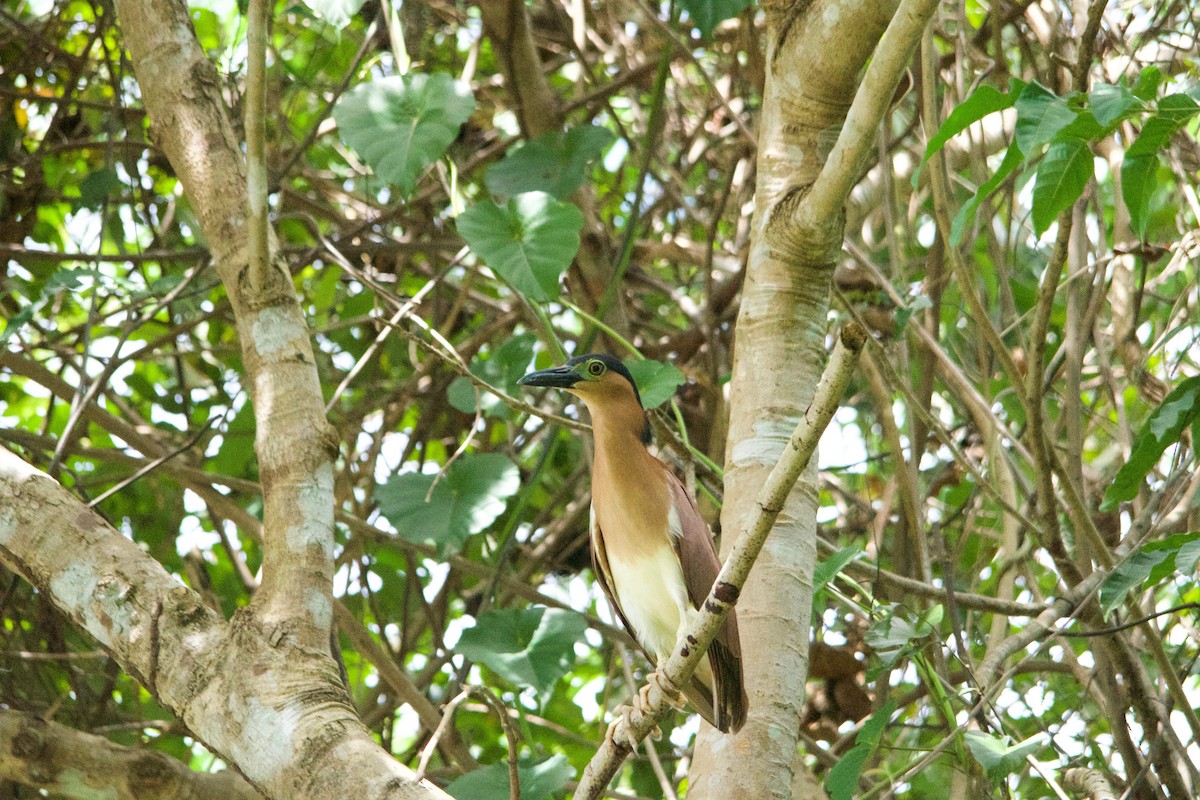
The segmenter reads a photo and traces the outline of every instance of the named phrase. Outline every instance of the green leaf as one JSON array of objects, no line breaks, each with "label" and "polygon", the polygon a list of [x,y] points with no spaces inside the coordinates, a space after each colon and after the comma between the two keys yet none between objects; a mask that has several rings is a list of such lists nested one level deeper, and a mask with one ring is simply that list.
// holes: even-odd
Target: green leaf
[{"label": "green leaf", "polygon": [[509,152],[503,160],[489,168],[486,175],[487,188],[494,194],[509,197],[532,191],[542,191],[561,199],[566,198],[583,184],[588,164],[600,154],[613,140],[612,133],[598,126],[584,125],[565,132],[552,131]]},{"label": "green leaf", "polygon": [[981,0],[966,0],[964,7],[965,17],[974,30],[980,30],[987,19],[989,10],[989,6],[985,5]]},{"label": "green leaf", "polygon": [[1146,476],[1169,446],[1178,441],[1183,431],[1195,420],[1200,419],[1200,376],[1186,379],[1170,392],[1159,407],[1154,410],[1138,432],[1128,461],[1120,469],[1106,492],[1100,510],[1105,511],[1113,509],[1121,502],[1128,501],[1136,496]]},{"label": "green leaf", "polygon": [[1035,752],[1045,745],[1045,738],[1043,734],[1038,734],[1023,742],[1009,746],[1007,737],[1002,738],[977,731],[967,731],[965,735],[968,748],[990,779],[999,779],[1015,771],[1024,764],[1026,756]]},{"label": "green leaf", "polygon": [[99,283],[102,277],[98,270],[86,268],[76,268],[64,267],[55,270],[45,283],[43,291],[45,295],[50,295],[62,289],[73,292],[80,290],[86,285]]},{"label": "green leaf", "polygon": [[[518,778],[520,786],[520,800],[544,800],[564,787],[576,774],[566,755],[558,754],[541,761],[525,758],[518,759]],[[459,800],[511,800],[508,765],[504,761],[474,770],[456,779],[447,786],[445,791]]]},{"label": "green leaf", "polygon": [[1180,573],[1190,575],[1196,571],[1197,563],[1200,559],[1200,532],[1194,532],[1186,535],[1193,538],[1181,545],[1175,557],[1175,566]]},{"label": "green leaf", "polygon": [[989,85],[981,85],[965,100],[956,107],[946,118],[926,147],[923,163],[944,146],[947,141],[974,123],[993,113],[1012,107],[1018,95],[1017,90],[1004,93]]},{"label": "green leaf", "polygon": [[[516,382],[524,373],[532,360],[536,337],[529,333],[522,333],[506,340],[490,354],[480,354],[473,358],[469,367],[471,373],[512,396],[518,394],[519,388]],[[479,406],[477,410],[475,385],[466,377],[460,375],[448,386],[447,395],[450,404],[456,409],[465,413],[474,413],[478,410],[491,417],[508,418],[508,406],[498,397],[480,388],[478,398]]]},{"label": "green leaf", "polygon": [[1077,114],[1070,106],[1065,98],[1059,97],[1035,82],[1027,85],[1020,94],[1015,102],[1017,117],[1015,131],[1017,144],[1026,156],[1033,156],[1039,148],[1054,139],[1058,133],[1076,120]]},{"label": "green leaf", "polygon": [[490,200],[484,200],[463,212],[457,219],[458,230],[474,253],[521,294],[534,301],[545,302],[559,295],[559,277],[567,270],[578,249],[583,220],[581,212],[574,205],[556,200],[550,194],[531,191],[513,198],[503,208]]},{"label": "green leaf", "polygon": [[1097,122],[1107,128],[1127,117],[1133,111],[1141,107],[1141,101],[1128,89],[1124,86],[1108,84],[1099,84],[1094,87],[1092,91],[1088,93],[1088,104]]},{"label": "green leaf", "polygon": [[1172,136],[1188,122],[1200,109],[1193,99],[1185,95],[1175,94],[1162,98],[1158,103],[1158,110],[1144,124],[1140,134],[1128,148],[1121,168],[1122,196],[1130,215],[1131,226],[1140,238],[1144,238],[1149,221],[1151,200],[1157,185],[1158,152],[1168,144]]},{"label": "green leaf", "polygon": [[91,173],[79,183],[80,196],[78,203],[79,207],[93,209],[99,209],[108,198],[117,193],[124,186],[115,170],[108,168],[101,168]]},{"label": "green leaf", "polygon": [[987,197],[999,187],[1001,183],[1019,167],[1025,157],[1015,140],[1009,147],[1002,161],[995,174],[977,190],[975,194],[960,210],[953,220],[950,238],[950,243],[953,247],[960,245],[968,223],[973,221],[980,205]]},{"label": "green leaf", "polygon": [[359,85],[347,93],[335,106],[333,113],[343,139],[357,151],[380,177],[398,186],[406,196],[412,192],[421,173],[444,153],[474,110],[475,104],[469,85],[444,74],[411,73],[404,76],[387,77]]},{"label": "green leaf", "polygon": [[363,5],[365,0],[304,0],[305,4],[317,15],[338,29],[344,28]]},{"label": "green leaf", "polygon": [[687,13],[689,18],[704,38],[709,38],[713,29],[721,22],[731,18],[740,13],[750,5],[751,0],[681,0],[682,7]]},{"label": "green leaf", "polygon": [[1148,580],[1156,584],[1177,570],[1190,573],[1195,567],[1196,560],[1200,555],[1200,532],[1173,535],[1162,540],[1149,543],[1140,548],[1111,572],[1100,587],[1099,596],[1102,611],[1106,614],[1123,604],[1125,598],[1130,590],[1142,587]]},{"label": "green leaf", "polygon": [[[865,636],[865,641],[876,653],[885,665],[890,666],[907,650],[912,642],[930,635],[934,632],[934,628],[927,619],[913,616],[900,616],[898,606],[893,606],[883,618],[873,624]],[[940,606],[926,613],[940,617]]]},{"label": "green leaf", "polygon": [[1144,101],[1154,100],[1163,77],[1161,70],[1156,66],[1149,66],[1140,73],[1131,92],[1138,98]]},{"label": "green leaf", "polygon": [[862,548],[856,545],[844,548],[816,565],[813,575],[813,589],[814,593],[822,589],[835,578],[837,574],[856,558],[862,552]]},{"label": "green leaf", "polygon": [[676,389],[686,381],[686,376],[672,364],[649,360],[632,360],[624,363],[633,377],[644,407],[648,410],[656,407],[673,397]]},{"label": "green leaf", "polygon": [[10,337],[19,331],[30,322],[35,314],[39,311],[45,303],[44,299],[26,305],[17,313],[6,319],[0,318],[0,323],[4,324],[3,330],[0,334],[0,344],[6,343]]},{"label": "green leaf", "polygon": [[1157,184],[1158,158],[1157,154],[1149,154],[1129,156],[1127,152],[1121,166],[1121,183],[1122,197],[1129,213],[1131,226],[1140,239],[1144,239],[1149,222],[1151,201]]},{"label": "green leaf", "polygon": [[1038,169],[1033,198],[1032,216],[1035,233],[1040,237],[1060,213],[1071,207],[1080,196],[1094,174],[1092,153],[1087,144],[1081,141],[1051,143]]},{"label": "green leaf", "polygon": [[455,650],[471,660],[483,663],[504,679],[520,687],[533,687],[543,696],[548,695],[556,683],[574,664],[574,645],[581,640],[587,624],[580,614],[568,610],[533,607],[521,609],[504,609],[489,611],[479,616],[475,626],[463,631]]},{"label": "green leaf", "polygon": [[1171,137],[1195,115],[1200,111],[1196,101],[1186,95],[1174,94],[1162,98],[1157,105],[1157,111],[1146,122],[1137,138],[1126,151],[1126,155],[1142,155],[1156,153],[1167,145]]},{"label": "green leaf", "polygon": [[865,722],[856,737],[855,744],[831,769],[824,785],[832,800],[851,800],[857,792],[859,779],[865,762],[878,745],[888,722],[895,709],[895,701],[889,700]]},{"label": "green leaf", "polygon": [[509,498],[516,494],[520,486],[519,470],[507,457],[499,454],[466,454],[452,464],[441,479],[435,481],[436,476],[417,473],[395,475],[384,484],[377,487],[375,496],[381,512],[396,529],[399,535],[411,541],[433,543],[441,553],[461,547],[470,536],[487,528],[503,511]]}]

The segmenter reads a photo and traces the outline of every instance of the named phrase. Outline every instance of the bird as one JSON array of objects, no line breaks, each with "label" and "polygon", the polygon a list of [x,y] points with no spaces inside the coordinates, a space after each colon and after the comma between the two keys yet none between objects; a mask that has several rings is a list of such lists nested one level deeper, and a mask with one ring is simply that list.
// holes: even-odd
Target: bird
[{"label": "bird", "polygon": [[[636,383],[626,366],[612,355],[591,353],[570,358],[563,366],[527,373],[517,381],[521,386],[558,388],[581,399],[590,413],[594,440],[590,538],[593,573],[619,618],[651,663],[661,666],[669,657],[678,639],[709,594],[721,566],[708,525],[698,513],[694,500],[669,467],[649,452],[650,428]],[[742,658],[735,610],[731,610],[690,682],[680,690],[705,721],[722,732],[737,732],[745,722],[749,704],[743,682]]]}]

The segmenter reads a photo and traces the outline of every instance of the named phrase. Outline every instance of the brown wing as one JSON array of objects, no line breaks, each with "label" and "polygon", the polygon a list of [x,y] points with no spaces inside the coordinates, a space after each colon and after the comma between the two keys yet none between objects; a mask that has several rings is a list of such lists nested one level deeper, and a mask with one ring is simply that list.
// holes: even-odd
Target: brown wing
[{"label": "brown wing", "polygon": [[[639,649],[651,664],[657,666],[655,657],[642,645],[637,632],[629,622],[618,602],[603,536],[593,512],[590,533],[590,548],[593,571],[600,586],[614,611],[627,631],[631,634]],[[720,720],[715,709],[710,688],[694,676],[688,687],[682,688],[690,703],[706,721],[722,730],[728,730],[719,725]],[[738,672],[738,683],[740,686],[740,666]],[[712,659],[712,651],[710,647],[710,662]],[[717,674],[716,667],[713,674]],[[736,628],[734,634],[736,641]]]},{"label": "brown wing", "polygon": [[[669,472],[673,504],[679,515],[682,533],[674,543],[681,564],[690,602],[697,610],[708,596],[721,566],[708,526],[700,515],[693,500],[675,476]],[[748,707],[748,701],[743,684],[740,642],[735,609],[730,611],[720,631],[708,650],[708,657],[713,676],[712,694],[716,720],[706,717],[719,730],[737,732],[744,723]]]}]

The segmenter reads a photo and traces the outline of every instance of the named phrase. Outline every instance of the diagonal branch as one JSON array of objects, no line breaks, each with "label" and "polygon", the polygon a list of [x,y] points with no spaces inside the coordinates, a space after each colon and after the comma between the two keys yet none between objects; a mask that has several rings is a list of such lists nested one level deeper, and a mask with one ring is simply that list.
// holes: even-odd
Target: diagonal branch
[{"label": "diagonal branch", "polygon": [[840,218],[849,193],[861,177],[863,169],[875,147],[879,126],[890,105],[899,81],[921,40],[922,33],[937,7],[937,0],[903,0],[879,42],[863,77],[837,140],[808,196],[798,209],[798,224],[804,228],[816,228],[826,220]]},{"label": "diagonal branch", "polygon": [[[853,321],[842,329],[811,404],[791,436],[783,455],[771,471],[757,499],[757,511],[737,538],[700,612],[692,619],[669,659],[659,667],[663,684],[678,686],[686,684],[711,644],[737,599],[752,567],[784,505],[784,501],[815,451],[821,435],[832,419],[867,337],[866,329]],[[637,707],[620,718],[586,767],[575,795],[575,800],[590,800],[600,796],[631,750],[629,743],[643,740],[671,706],[665,694],[652,690],[644,708]]]}]

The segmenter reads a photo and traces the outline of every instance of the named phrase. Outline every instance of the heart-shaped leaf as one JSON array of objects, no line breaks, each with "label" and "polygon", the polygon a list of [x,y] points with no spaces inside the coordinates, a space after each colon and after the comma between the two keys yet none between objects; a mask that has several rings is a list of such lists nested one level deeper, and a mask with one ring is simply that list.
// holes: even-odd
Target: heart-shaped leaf
[{"label": "heart-shaped leaf", "polygon": [[469,85],[444,74],[411,73],[404,76],[393,76],[361,84],[350,91],[336,104],[333,113],[343,139],[357,151],[380,177],[398,186],[406,196],[411,193],[420,174],[443,154],[474,110],[474,101]]},{"label": "heart-shaped leaf", "polygon": [[468,658],[483,663],[503,678],[520,687],[531,686],[545,696],[574,663],[574,644],[582,638],[586,625],[582,616],[570,611],[540,607],[522,609],[505,609],[489,611],[480,615],[474,627],[464,630],[455,650]]},{"label": "heart-shaped leaf", "polygon": [[559,295],[558,280],[570,265],[579,247],[583,218],[579,209],[544,192],[529,192],[513,198],[503,207],[485,199],[463,212],[457,219],[458,230],[474,253],[521,294],[534,301],[545,302]]},{"label": "heart-shaped leaf", "polygon": [[375,490],[380,510],[402,537],[411,541],[433,543],[442,553],[461,547],[470,536],[485,529],[503,512],[508,499],[518,491],[520,484],[519,472],[515,464],[502,454],[467,454],[454,463],[443,477],[435,482],[436,476],[419,473],[409,473],[394,476]]}]

